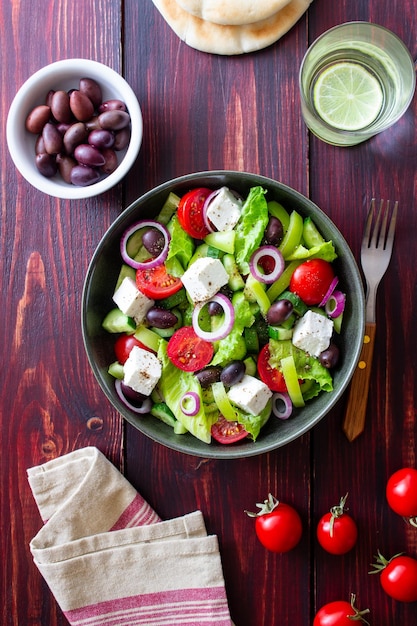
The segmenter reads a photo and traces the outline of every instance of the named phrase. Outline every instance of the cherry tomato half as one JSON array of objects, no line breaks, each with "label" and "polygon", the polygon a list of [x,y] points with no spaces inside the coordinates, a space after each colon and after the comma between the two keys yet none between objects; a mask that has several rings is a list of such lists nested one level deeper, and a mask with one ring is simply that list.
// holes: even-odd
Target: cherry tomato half
[{"label": "cherry tomato half", "polygon": [[352,626],[353,623],[362,623],[369,624],[365,620],[360,618],[369,612],[369,610],[359,611],[354,605],[355,597],[353,594],[351,603],[341,600],[334,601],[326,604],[320,608],[315,617],[313,622],[313,626]]},{"label": "cherry tomato half", "polygon": [[380,582],[383,589],[387,595],[398,601],[405,602],[413,602],[417,601],[417,560],[409,556],[400,554],[393,557],[388,561],[378,552],[377,562],[373,573],[380,573]]},{"label": "cherry tomato half", "polygon": [[198,188],[188,192],[181,198],[177,212],[178,219],[182,228],[192,237],[196,239],[202,239],[209,234],[210,230],[206,227],[203,216],[203,210],[204,204],[207,198],[212,192],[212,190],[205,188]]},{"label": "cherry tomato half", "polygon": [[388,503],[392,510],[403,517],[412,518],[417,518],[417,469],[407,467],[399,470],[392,474],[388,480],[386,487],[386,496]]},{"label": "cherry tomato half", "polygon": [[258,538],[262,545],[271,552],[280,553],[288,552],[298,544],[302,535],[302,524],[301,519],[297,511],[290,505],[280,502],[270,494],[263,504],[256,505],[261,509],[258,513],[245,512],[251,517],[255,517],[255,531]]},{"label": "cherry tomato half", "polygon": [[281,392],[287,392],[287,387],[282,373],[278,369],[274,368],[269,365],[270,354],[268,343],[261,350],[258,357],[257,366],[259,375],[261,379],[272,391]]},{"label": "cherry tomato half", "polygon": [[236,421],[229,421],[221,415],[218,420],[211,428],[211,436],[217,441],[222,444],[230,444],[242,440],[248,436],[248,432],[244,429],[243,425]]},{"label": "cherry tomato half", "polygon": [[168,343],[167,350],[168,357],[175,366],[182,370],[190,372],[198,371],[206,366],[212,360],[214,349],[211,343],[197,336],[194,330],[191,326],[184,326],[175,331]]},{"label": "cherry tomato half", "polygon": [[115,342],[114,347],[115,354],[118,362],[124,365],[133,347],[137,346],[150,352],[153,352],[150,349],[132,335],[123,334],[118,337]]},{"label": "cherry tomato half", "polygon": [[174,277],[168,274],[164,264],[161,264],[155,267],[147,269],[138,269],[136,272],[136,284],[138,289],[147,297],[155,300],[162,299],[170,296],[180,290],[182,286],[180,278]]},{"label": "cherry tomato half", "polygon": [[310,306],[319,304],[323,299],[327,292],[334,277],[334,272],[331,264],[325,260],[319,259],[311,259],[302,263],[294,270],[290,282],[290,290],[298,295],[306,304]]},{"label": "cherry tomato half", "polygon": [[323,549],[332,554],[339,555],[344,554],[351,550],[356,543],[358,534],[357,526],[353,518],[344,512],[344,506],[347,495],[340,500],[340,504],[334,507],[319,520],[316,533],[319,542]]}]

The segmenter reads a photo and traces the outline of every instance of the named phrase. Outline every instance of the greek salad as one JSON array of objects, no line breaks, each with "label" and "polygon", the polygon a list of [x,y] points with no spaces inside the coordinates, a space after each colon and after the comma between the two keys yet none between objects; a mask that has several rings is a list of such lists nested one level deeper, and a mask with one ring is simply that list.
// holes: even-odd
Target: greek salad
[{"label": "greek salad", "polygon": [[232,443],[245,438],[255,441],[266,422],[273,416],[286,419],[318,394],[331,392],[333,388],[332,372],[339,360],[338,336],[341,330],[346,297],[339,285],[333,262],[337,257],[333,242],[325,240],[310,217],[303,218],[297,211],[268,198],[268,191],[255,185],[244,198],[228,187],[192,189],[181,197],[171,192],[156,218],[140,220],[129,227],[120,240],[121,267],[113,297],[114,306],[103,319],[103,328],[114,335],[114,361],[109,366],[119,398],[134,412],[154,416],[172,427],[176,434],[190,433],[204,442]]}]

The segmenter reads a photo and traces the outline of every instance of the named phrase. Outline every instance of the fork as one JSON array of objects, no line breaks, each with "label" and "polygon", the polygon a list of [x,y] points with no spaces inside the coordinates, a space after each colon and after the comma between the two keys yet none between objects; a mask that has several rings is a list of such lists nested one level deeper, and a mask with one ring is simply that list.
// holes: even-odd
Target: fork
[{"label": "fork", "polygon": [[376,297],[378,286],[388,267],[391,257],[393,245],[398,207],[398,200],[394,204],[389,223],[390,201],[379,200],[379,208],[376,207],[377,201],[373,197],[368,213],[361,248],[361,263],[366,283],[365,332],[361,354],[351,382],[343,425],[343,429],[349,441],[353,441],[363,432],[365,424],[365,418],[376,330]]}]

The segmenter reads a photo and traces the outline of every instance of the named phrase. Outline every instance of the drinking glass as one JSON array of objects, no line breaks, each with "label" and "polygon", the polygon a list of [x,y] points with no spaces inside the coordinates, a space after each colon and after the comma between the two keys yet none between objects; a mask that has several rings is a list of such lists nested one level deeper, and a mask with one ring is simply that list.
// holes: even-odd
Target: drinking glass
[{"label": "drinking glass", "polygon": [[366,22],[349,22],[334,27],[321,35],[307,50],[300,68],[299,81],[302,115],[307,126],[314,134],[327,143],[340,146],[350,146],[362,142],[392,126],[403,115],[410,104],[415,90],[416,74],[413,60],[408,49],[399,37],[384,27]]}]

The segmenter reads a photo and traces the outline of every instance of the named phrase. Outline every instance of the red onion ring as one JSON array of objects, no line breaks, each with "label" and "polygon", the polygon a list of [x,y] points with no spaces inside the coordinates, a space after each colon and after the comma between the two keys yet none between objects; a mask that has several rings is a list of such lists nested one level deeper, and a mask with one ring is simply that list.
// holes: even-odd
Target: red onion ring
[{"label": "red onion ring", "polygon": [[[185,415],[190,416],[195,416],[199,412],[201,404],[199,395],[195,391],[191,391],[185,393],[182,397],[180,402],[180,406],[181,410]],[[186,406],[190,403],[190,407]]]},{"label": "red onion ring", "polygon": [[116,378],[115,383],[115,387],[117,394],[123,403],[132,411],[139,414],[144,414],[149,413],[152,406],[151,398],[147,397],[143,400],[140,406],[137,406],[133,404],[128,400],[123,392],[122,387],[122,380]]},{"label": "red onion ring", "polygon": [[325,305],[325,310],[327,315],[332,318],[336,318],[343,312],[345,307],[346,297],[341,291],[335,290],[331,295],[327,301]]},{"label": "red onion ring", "polygon": [[[135,223],[126,230],[122,236],[120,245],[121,255],[125,263],[136,269],[148,269],[153,268],[163,263],[167,257],[169,247],[170,235],[166,227],[157,221],[151,220],[142,220]],[[148,260],[144,263],[136,261],[129,256],[127,252],[127,242],[131,235],[137,231],[148,227],[158,229],[164,237],[164,245],[160,254],[156,257]]]},{"label": "red onion ring", "polygon": [[202,214],[204,223],[206,227],[209,232],[215,232],[213,225],[210,221],[207,216],[207,212],[209,205],[214,198],[220,193],[221,189],[221,188],[214,190],[211,194],[210,193],[207,197],[203,205]]},{"label": "red onion ring", "polygon": [[[287,419],[291,416],[293,407],[290,397],[287,393],[275,392],[272,397],[272,411],[275,416],[283,420]],[[283,410],[279,407],[283,402]]]},{"label": "red onion ring", "polygon": [[330,285],[327,291],[322,300],[319,304],[318,306],[320,307],[324,307],[326,303],[329,299],[336,287],[338,283],[338,277],[334,277],[330,284]]},{"label": "red onion ring", "polygon": [[[234,308],[230,300],[225,295],[218,293],[205,302],[201,302],[196,305],[193,311],[192,318],[192,323],[195,333],[201,338],[207,341],[214,342],[224,338],[229,334],[233,327],[235,316]],[[204,331],[199,325],[199,314],[202,308],[210,302],[217,302],[222,307],[224,314],[224,320],[222,325],[214,331]]]},{"label": "red onion ring", "polygon": [[[272,245],[264,245],[257,249],[252,255],[249,262],[250,271],[253,277],[260,282],[267,284],[271,284],[277,280],[281,275],[285,268],[285,262],[281,251]],[[262,273],[258,268],[258,263],[264,256],[271,257],[275,263],[273,271],[268,274]]]}]

